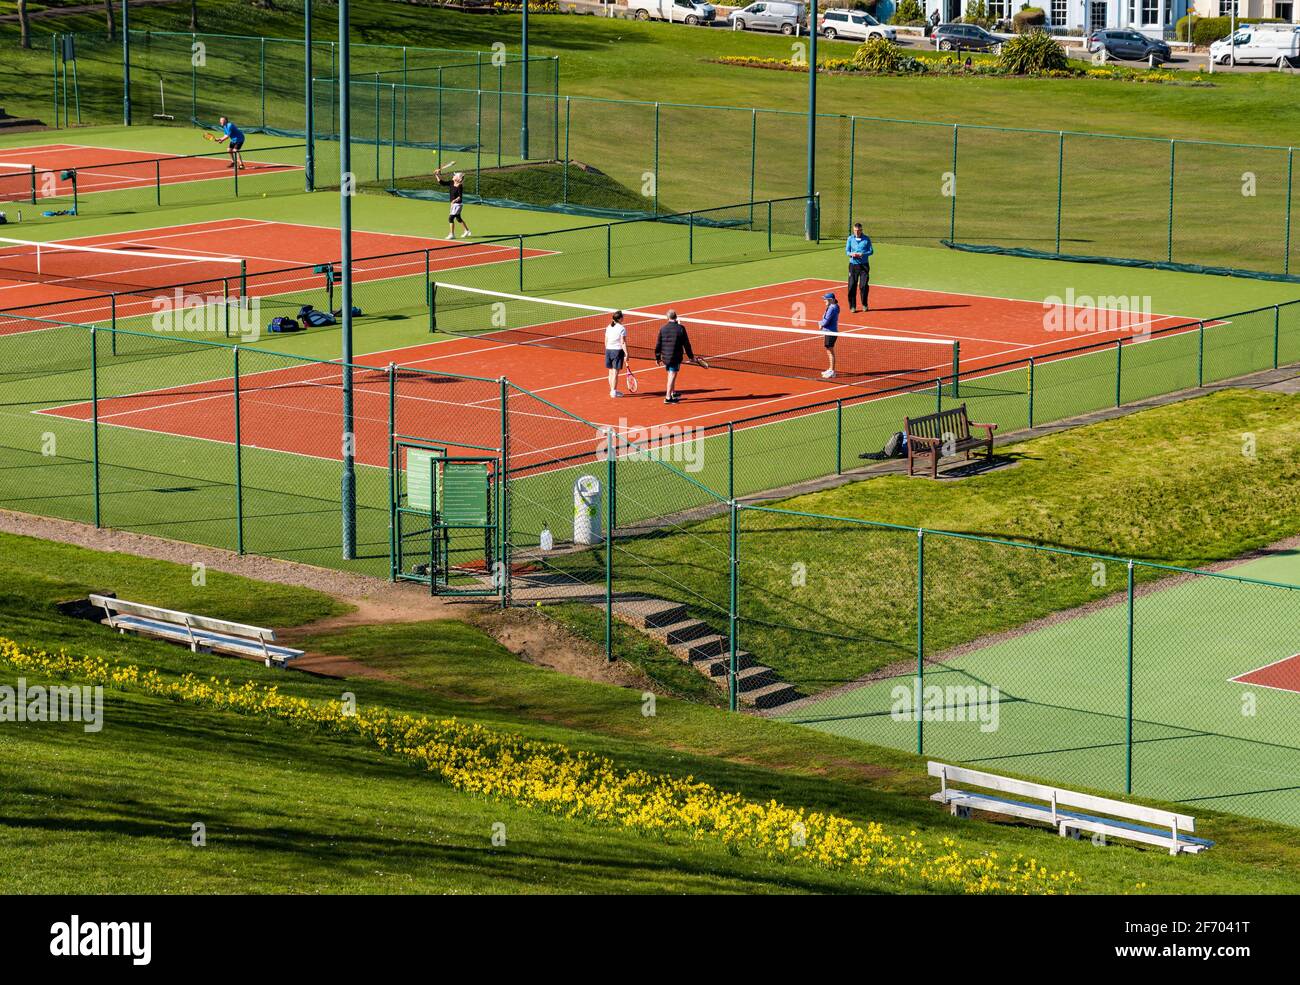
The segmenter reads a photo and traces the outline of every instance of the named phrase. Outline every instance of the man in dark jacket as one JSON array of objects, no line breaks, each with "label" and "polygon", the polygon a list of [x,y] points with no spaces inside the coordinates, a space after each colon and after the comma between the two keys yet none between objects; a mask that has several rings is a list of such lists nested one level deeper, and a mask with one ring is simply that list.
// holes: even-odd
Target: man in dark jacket
[{"label": "man in dark jacket", "polygon": [[677,312],[671,308],[667,313],[668,320],[659,331],[654,352],[656,364],[664,366],[667,372],[665,403],[676,403],[680,399],[675,388],[676,378],[684,356],[694,362],[695,358],[686,329],[678,320]]}]

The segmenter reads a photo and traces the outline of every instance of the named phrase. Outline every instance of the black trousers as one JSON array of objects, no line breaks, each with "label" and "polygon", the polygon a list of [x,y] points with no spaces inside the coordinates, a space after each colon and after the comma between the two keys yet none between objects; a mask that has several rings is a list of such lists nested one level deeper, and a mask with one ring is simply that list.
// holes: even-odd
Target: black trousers
[{"label": "black trousers", "polygon": [[[868,309],[870,271],[869,264],[862,264],[850,263],[849,268],[847,289],[848,299],[848,305],[850,309],[859,308],[864,311]],[[860,293],[860,304],[855,300]]]}]

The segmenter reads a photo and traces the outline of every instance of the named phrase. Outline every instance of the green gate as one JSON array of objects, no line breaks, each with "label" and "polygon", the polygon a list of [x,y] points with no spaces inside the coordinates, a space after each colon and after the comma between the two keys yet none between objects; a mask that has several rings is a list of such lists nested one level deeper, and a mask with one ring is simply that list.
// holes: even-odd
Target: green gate
[{"label": "green gate", "polygon": [[394,436],[390,458],[391,506],[391,576],[394,581],[413,581],[429,585],[431,594],[458,596],[504,596],[502,581],[498,576],[501,566],[497,500],[500,463],[496,457],[449,455],[448,447]]}]

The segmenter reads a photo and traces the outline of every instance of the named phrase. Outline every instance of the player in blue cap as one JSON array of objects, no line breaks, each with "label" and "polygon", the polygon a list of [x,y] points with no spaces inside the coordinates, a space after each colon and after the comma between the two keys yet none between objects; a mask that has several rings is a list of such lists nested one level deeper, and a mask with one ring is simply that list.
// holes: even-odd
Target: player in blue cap
[{"label": "player in blue cap", "polygon": [[828,358],[828,368],[820,374],[823,379],[834,379],[836,375],[835,362],[835,345],[837,341],[838,329],[838,322],[840,310],[836,296],[833,292],[827,292],[822,296],[826,302],[826,306],[820,322],[820,330],[824,333],[823,342]]}]

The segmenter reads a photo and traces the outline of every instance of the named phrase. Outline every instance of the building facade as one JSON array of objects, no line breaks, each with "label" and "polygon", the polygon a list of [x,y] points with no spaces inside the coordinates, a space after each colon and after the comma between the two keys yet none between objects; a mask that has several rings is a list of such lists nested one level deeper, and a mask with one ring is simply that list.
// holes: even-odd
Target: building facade
[{"label": "building facade", "polygon": [[[1046,13],[1050,24],[1054,29],[1085,33],[1106,28],[1131,28],[1153,36],[1172,36],[1176,21],[1191,12],[1198,17],[1231,16],[1235,7],[1237,16],[1243,18],[1276,18],[1300,24],[1300,0],[1034,0]],[[930,16],[937,10],[942,21],[949,22],[963,16],[967,0],[925,0],[926,12]],[[985,0],[990,15],[995,21],[1008,20],[1024,5],[1025,0]]]}]

